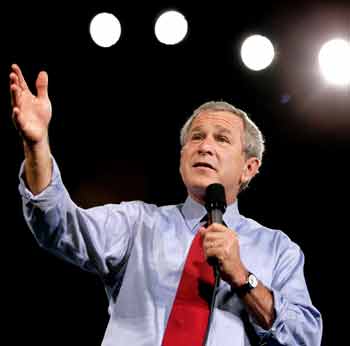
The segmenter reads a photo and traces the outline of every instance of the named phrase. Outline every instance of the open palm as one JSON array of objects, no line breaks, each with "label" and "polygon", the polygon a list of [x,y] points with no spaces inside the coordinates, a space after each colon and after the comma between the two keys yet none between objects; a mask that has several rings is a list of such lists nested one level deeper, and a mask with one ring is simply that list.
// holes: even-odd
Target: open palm
[{"label": "open palm", "polygon": [[33,95],[29,89],[20,69],[17,64],[11,65],[12,71],[10,74],[10,86],[13,110],[12,115],[15,125],[26,142],[32,144],[38,143],[47,138],[48,128],[52,113],[51,103],[48,96],[48,76],[46,72],[40,72],[37,78],[36,82],[37,96]]}]

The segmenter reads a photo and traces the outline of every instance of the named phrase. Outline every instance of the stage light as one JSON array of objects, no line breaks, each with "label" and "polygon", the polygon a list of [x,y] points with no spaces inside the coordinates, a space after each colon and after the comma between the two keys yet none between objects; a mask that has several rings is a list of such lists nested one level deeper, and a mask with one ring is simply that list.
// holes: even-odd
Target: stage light
[{"label": "stage light", "polygon": [[257,71],[262,70],[268,67],[272,62],[274,58],[274,48],[270,40],[264,36],[258,35],[253,35],[245,39],[241,47],[241,58],[245,66],[252,70]]},{"label": "stage light", "polygon": [[342,86],[350,84],[350,42],[343,39],[333,39],[324,44],[321,49],[319,53],[319,62],[321,71],[325,79],[331,84]]},{"label": "stage light", "polygon": [[119,40],[121,33],[121,26],[119,20],[112,14],[104,12],[105,13],[100,13],[95,16],[91,21],[90,26],[90,34],[92,39],[98,46],[105,47],[109,47],[115,44]]},{"label": "stage light", "polygon": [[186,18],[180,13],[176,11],[172,10],[164,12],[157,18],[154,29],[157,39],[162,43],[168,45],[174,45],[182,41],[185,37],[187,33],[188,28],[188,24]]}]

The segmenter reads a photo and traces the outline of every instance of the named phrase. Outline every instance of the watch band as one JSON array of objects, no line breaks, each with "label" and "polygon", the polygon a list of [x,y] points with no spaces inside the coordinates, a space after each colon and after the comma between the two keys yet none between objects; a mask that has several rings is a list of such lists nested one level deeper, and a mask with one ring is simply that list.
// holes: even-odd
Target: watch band
[{"label": "watch band", "polygon": [[250,272],[248,272],[246,283],[239,287],[236,287],[236,291],[239,296],[243,296],[250,291],[256,287],[257,287],[258,283],[258,280],[254,274]]}]

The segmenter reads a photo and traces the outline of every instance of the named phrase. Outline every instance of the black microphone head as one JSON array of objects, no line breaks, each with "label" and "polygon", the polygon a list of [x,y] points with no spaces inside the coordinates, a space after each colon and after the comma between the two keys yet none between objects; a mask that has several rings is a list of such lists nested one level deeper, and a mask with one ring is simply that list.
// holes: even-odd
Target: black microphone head
[{"label": "black microphone head", "polygon": [[208,212],[212,211],[213,209],[217,209],[221,210],[222,213],[224,213],[226,209],[226,201],[225,190],[223,185],[218,183],[214,183],[209,185],[206,189],[205,200],[205,206]]}]

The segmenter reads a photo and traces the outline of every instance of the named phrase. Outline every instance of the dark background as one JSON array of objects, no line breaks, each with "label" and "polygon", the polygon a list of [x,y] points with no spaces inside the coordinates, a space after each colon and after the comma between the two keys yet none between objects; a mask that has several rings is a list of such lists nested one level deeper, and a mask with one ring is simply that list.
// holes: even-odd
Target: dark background
[{"label": "dark background", "polygon": [[[120,1],[113,4],[101,1],[96,6],[84,4],[75,7],[61,2],[23,5],[15,2],[0,5],[1,52],[0,57],[1,156],[2,280],[2,338],[11,340],[12,344],[31,343],[38,345],[97,345],[101,343],[108,319],[106,295],[99,279],[48,254],[38,247],[22,218],[21,203],[17,190],[19,166],[23,158],[21,141],[11,123],[8,78],[11,63],[18,63],[32,89],[38,72],[44,68],[49,74],[49,91],[54,110],[50,133],[52,151],[60,167],[64,181],[74,200],[82,206],[88,207],[104,203],[138,199],[161,205],[182,202],[186,196],[178,171],[179,161],[179,131],[185,120],[198,105],[209,100],[226,100],[247,111],[265,135],[267,148],[261,173],[239,198],[240,212],[270,227],[281,229],[302,247],[306,256],[305,273],[313,302],[323,314],[324,324],[323,346],[346,345],[347,287],[348,177],[350,138],[350,90],[327,86],[319,74],[317,56],[322,43],[335,36],[350,37],[350,1],[288,1],[192,3],[185,5],[177,1],[141,5],[133,2]],[[255,73],[248,71],[240,61],[239,48],[244,38],[253,32],[267,35],[274,42],[277,52],[274,64],[268,69]],[[156,16],[166,8],[178,9],[186,16],[190,30],[185,41],[176,46],[161,45],[153,35],[153,26]],[[122,24],[122,38],[115,46],[108,49],[97,47],[90,38],[88,29],[91,18],[100,11],[113,12]]]}]

